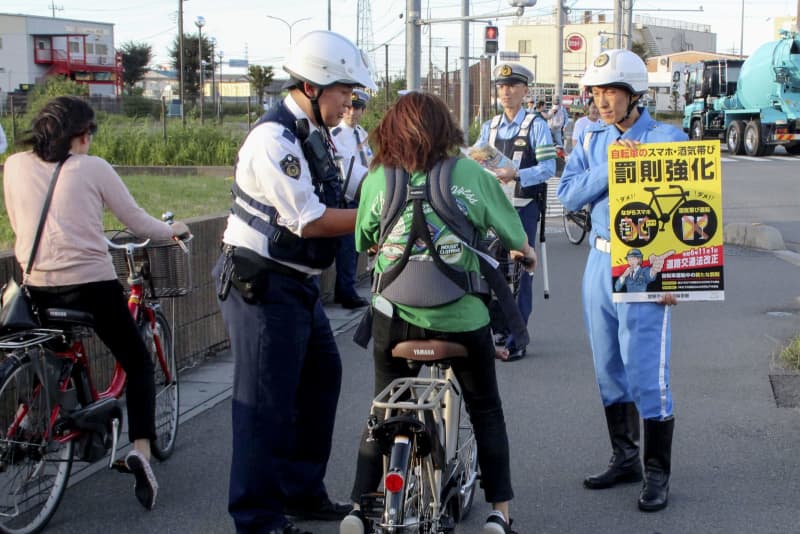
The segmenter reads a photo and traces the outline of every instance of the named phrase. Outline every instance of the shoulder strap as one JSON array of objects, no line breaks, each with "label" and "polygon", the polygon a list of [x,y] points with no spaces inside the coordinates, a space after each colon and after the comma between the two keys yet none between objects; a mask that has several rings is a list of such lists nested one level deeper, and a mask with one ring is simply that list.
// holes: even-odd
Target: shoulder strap
[{"label": "shoulder strap", "polygon": [[49,210],[57,180],[64,163],[71,156],[68,153],[67,156],[57,164],[52,175],[49,187],[44,203],[33,243],[24,278],[30,275],[33,263],[37,254],[38,249],[46,221],[47,214]]},{"label": "shoulder strap", "polygon": [[591,137],[592,139],[593,132],[589,130],[588,129],[585,133],[582,145],[584,152],[584,153],[588,153],[588,149],[590,145]]},{"label": "shoulder strap", "polygon": [[497,134],[497,130],[499,126],[502,119],[502,115],[500,114],[493,117],[490,124],[489,128],[489,132],[488,145],[494,146]]},{"label": "shoulder strap", "polygon": [[536,115],[532,113],[528,113],[522,123],[520,127],[519,136],[527,136],[530,128],[532,124],[536,117]]},{"label": "shoulder strap", "polygon": [[464,242],[473,247],[477,246],[479,242],[479,235],[476,229],[469,221],[466,216],[459,208],[452,191],[452,172],[459,157],[455,156],[436,163],[430,172],[427,183],[430,206],[442,220],[452,233]]},{"label": "shoulder strap", "polygon": [[382,247],[391,230],[395,225],[402,214],[407,202],[407,193],[409,181],[409,174],[403,169],[399,169],[392,167],[385,167],[385,195],[381,215],[378,248]]}]

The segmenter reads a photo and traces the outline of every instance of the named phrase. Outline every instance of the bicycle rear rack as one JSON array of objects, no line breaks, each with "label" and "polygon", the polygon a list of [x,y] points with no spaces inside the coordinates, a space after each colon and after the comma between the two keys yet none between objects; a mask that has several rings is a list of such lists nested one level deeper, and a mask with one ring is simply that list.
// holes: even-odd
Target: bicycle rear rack
[{"label": "bicycle rear rack", "polygon": [[35,329],[22,331],[9,334],[0,337],[0,350],[14,350],[23,349],[42,344],[53,339],[64,336],[64,331],[60,330],[40,328],[42,329]]},{"label": "bicycle rear rack", "polygon": [[444,400],[447,393],[460,394],[452,380],[418,377],[395,379],[374,398],[372,402],[373,409],[402,410],[432,410],[444,404]]}]

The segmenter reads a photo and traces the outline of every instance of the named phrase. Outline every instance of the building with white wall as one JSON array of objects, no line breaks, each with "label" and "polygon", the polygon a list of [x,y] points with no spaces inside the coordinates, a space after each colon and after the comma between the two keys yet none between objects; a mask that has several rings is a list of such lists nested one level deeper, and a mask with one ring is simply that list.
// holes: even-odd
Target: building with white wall
[{"label": "building with white wall", "polygon": [[121,55],[116,52],[114,44],[114,24],[16,14],[0,14],[0,88],[4,94],[40,82],[49,76],[60,75],[87,85],[89,95],[106,96],[119,96],[122,92],[122,74]]},{"label": "building with white wall", "polygon": [[[549,101],[558,79],[556,68],[559,48],[563,48],[562,66],[564,95],[578,95],[580,91],[580,80],[590,61],[604,50],[613,47],[614,22],[610,14],[586,10],[573,12],[568,18],[563,30],[564,42],[559,44],[555,15],[519,18],[501,34],[502,50],[520,53],[519,61],[535,72],[536,83],[532,86],[534,97]],[[716,34],[712,33],[709,25],[704,25],[635,15],[632,31],[632,41],[643,45],[649,57],[691,50],[716,52]]]}]

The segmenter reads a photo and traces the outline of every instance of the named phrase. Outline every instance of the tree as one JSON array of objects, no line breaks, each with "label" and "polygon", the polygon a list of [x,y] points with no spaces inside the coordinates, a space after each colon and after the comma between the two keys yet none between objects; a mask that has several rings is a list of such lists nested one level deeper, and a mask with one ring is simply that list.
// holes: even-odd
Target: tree
[{"label": "tree", "polygon": [[[197,101],[200,93],[199,82],[198,39],[197,35],[184,34],[183,46],[184,52],[184,59],[183,63],[184,71],[184,90],[186,98]],[[204,81],[211,79],[212,72],[211,43],[203,34],[202,41],[202,49],[204,73]],[[168,51],[171,58],[171,66],[179,73],[179,40],[177,35]]]},{"label": "tree", "polygon": [[251,65],[248,68],[248,73],[247,77],[258,98],[259,105],[263,103],[266,90],[274,78],[274,73],[271,66]]},{"label": "tree", "polygon": [[128,94],[132,94],[134,85],[141,80],[149,70],[147,66],[151,61],[153,57],[152,48],[149,44],[130,41],[121,44],[123,75],[124,84]]},{"label": "tree", "polygon": [[649,51],[648,46],[644,43],[640,41],[634,41],[631,46],[631,51],[639,56],[645,63],[649,55]]}]

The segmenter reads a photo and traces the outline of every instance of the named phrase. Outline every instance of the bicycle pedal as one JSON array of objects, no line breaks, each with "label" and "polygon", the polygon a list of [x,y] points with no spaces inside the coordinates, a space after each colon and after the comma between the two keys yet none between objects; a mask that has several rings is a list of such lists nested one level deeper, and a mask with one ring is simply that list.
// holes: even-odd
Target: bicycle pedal
[{"label": "bicycle pedal", "polygon": [[365,517],[372,519],[381,517],[383,513],[385,504],[385,494],[378,492],[362,494],[360,504],[361,510]]},{"label": "bicycle pedal", "polygon": [[128,474],[133,474],[123,458],[117,460],[111,464],[110,468],[116,470],[121,473]]}]

